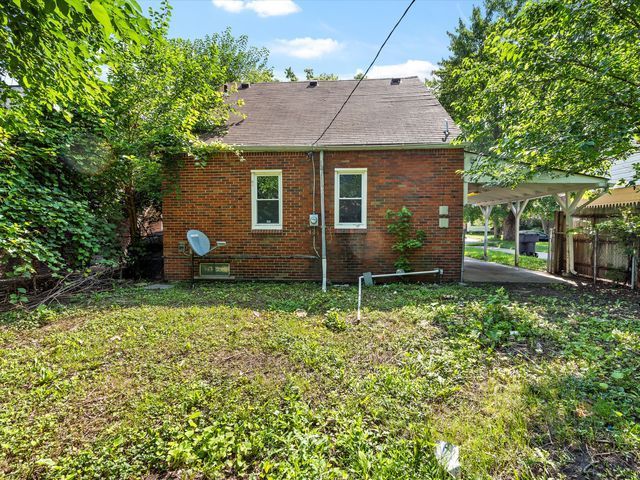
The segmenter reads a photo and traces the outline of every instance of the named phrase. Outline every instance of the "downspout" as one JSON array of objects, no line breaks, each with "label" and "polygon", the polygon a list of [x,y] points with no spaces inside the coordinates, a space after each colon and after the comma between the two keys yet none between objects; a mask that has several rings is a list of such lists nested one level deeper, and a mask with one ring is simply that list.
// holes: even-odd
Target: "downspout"
[{"label": "downspout", "polygon": [[326,246],[326,232],[325,209],[324,180],[324,151],[320,149],[319,169],[320,191],[321,219],[321,252],[322,274],[322,289],[325,293],[327,289],[327,269]]},{"label": "downspout", "polygon": [[575,276],[579,274],[575,269],[575,257],[574,236],[573,232],[568,232],[573,229],[573,209],[570,209],[565,216],[566,225],[565,229],[567,246],[567,254],[566,271]]}]

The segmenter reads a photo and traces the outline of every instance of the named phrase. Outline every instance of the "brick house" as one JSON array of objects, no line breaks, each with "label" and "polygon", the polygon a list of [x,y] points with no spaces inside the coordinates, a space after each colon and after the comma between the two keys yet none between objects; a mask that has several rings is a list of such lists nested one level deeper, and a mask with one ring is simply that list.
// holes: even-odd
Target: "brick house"
[{"label": "brick house", "polygon": [[[213,241],[225,241],[227,245],[196,261],[195,274],[200,274],[198,263],[221,264],[224,273],[235,279],[321,280],[323,275],[322,244],[326,247],[326,279],[330,282],[354,282],[363,272],[394,273],[394,237],[387,232],[386,211],[408,207],[413,214],[413,225],[427,232],[425,245],[411,254],[412,270],[443,269],[444,281],[460,280],[463,245],[463,208],[464,186],[460,172],[464,167],[464,148],[451,142],[460,131],[437,100],[416,76],[412,78],[363,80],[331,127],[323,133],[357,82],[352,80],[242,84],[235,94],[244,100],[244,117],[231,124],[222,140],[241,149],[242,159],[231,153],[216,154],[202,167],[187,158],[177,175],[178,193],[167,193],[163,203],[165,277],[171,281],[191,278],[191,257],[186,238],[187,229],[199,229]],[[317,214],[317,224],[311,226],[310,214]],[[324,203],[324,230],[322,226],[322,203]]]}]

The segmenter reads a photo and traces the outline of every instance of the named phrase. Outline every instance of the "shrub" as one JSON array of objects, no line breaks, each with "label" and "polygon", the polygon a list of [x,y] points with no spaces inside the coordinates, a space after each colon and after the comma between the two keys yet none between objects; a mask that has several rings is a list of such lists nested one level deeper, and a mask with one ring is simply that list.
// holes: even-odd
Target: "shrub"
[{"label": "shrub", "polygon": [[339,311],[335,309],[332,309],[327,312],[325,316],[324,325],[330,330],[336,332],[340,332],[346,330],[347,327],[346,320],[341,316]]},{"label": "shrub", "polygon": [[475,320],[474,329],[474,333],[480,343],[486,346],[495,347],[505,343],[512,337],[526,337],[531,335],[532,323],[529,314],[523,309],[512,306],[508,295],[505,289],[501,287],[478,307],[474,313]]}]

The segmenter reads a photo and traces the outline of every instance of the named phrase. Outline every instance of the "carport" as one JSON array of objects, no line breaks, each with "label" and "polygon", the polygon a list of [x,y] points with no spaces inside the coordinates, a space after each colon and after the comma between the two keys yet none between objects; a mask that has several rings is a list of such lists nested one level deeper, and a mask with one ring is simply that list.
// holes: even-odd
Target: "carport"
[{"label": "carport", "polygon": [[[494,206],[507,204],[515,216],[515,250],[514,261],[515,267],[519,266],[519,255],[520,244],[519,237],[521,216],[529,201],[534,199],[550,196],[554,197],[565,216],[567,239],[566,271],[575,274],[571,227],[573,222],[572,218],[576,211],[585,207],[595,200],[605,192],[609,185],[608,178],[583,174],[575,174],[560,170],[552,171],[536,174],[529,179],[512,187],[497,186],[490,177],[484,177],[466,178],[465,187],[466,194],[465,198],[466,204],[480,206],[484,219],[484,258],[487,258],[488,229],[491,212]],[[467,170],[474,158],[475,154],[468,154],[465,161]],[[585,201],[583,197],[587,191],[594,191],[593,196]]]}]

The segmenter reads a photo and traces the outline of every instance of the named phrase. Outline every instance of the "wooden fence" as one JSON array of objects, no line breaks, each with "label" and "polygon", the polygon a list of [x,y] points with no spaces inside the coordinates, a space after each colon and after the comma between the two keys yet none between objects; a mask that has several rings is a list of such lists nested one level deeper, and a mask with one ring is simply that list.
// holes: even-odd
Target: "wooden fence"
[{"label": "wooden fence", "polygon": [[609,280],[619,283],[629,283],[631,278],[631,258],[626,254],[624,249],[617,240],[598,235],[575,234],[574,237],[574,260],[575,268],[578,273],[592,278]]},{"label": "wooden fence", "polygon": [[[602,234],[593,234],[577,233],[573,235],[574,247],[574,268],[578,274],[595,280],[602,280],[631,285],[631,279],[632,257],[625,252],[623,247],[617,240]],[[564,231],[564,219],[561,215],[556,220],[551,238],[550,251],[550,260],[548,264],[548,270],[552,273],[561,274],[565,271],[566,248],[566,235]],[[640,277],[636,287],[640,289]]]}]

